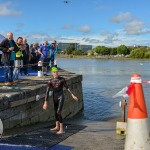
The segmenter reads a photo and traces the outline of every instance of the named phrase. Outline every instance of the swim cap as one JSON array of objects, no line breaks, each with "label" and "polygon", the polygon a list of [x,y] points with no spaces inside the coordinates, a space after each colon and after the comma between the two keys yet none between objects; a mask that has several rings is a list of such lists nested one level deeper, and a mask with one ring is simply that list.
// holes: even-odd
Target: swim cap
[{"label": "swim cap", "polygon": [[55,72],[58,71],[57,67],[52,67],[51,70],[51,72]]}]

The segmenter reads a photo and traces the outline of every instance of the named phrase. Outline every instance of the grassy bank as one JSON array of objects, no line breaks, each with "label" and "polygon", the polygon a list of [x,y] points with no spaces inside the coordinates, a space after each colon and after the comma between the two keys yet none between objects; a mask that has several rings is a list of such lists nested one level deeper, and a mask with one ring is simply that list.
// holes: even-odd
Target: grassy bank
[{"label": "grassy bank", "polygon": [[71,55],[57,54],[57,58],[76,58],[81,59],[85,58],[90,59],[103,59],[107,60],[105,59],[119,60],[150,60],[150,59],[145,59],[147,58],[143,59],[137,59],[123,56],[119,56],[109,55],[105,56],[107,55],[99,56],[101,55],[97,56],[93,56],[81,55]]}]

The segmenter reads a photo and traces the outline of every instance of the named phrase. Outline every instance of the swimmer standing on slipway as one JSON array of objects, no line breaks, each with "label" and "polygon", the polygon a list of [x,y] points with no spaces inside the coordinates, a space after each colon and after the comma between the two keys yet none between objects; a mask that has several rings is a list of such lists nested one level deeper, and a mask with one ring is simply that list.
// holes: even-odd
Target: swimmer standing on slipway
[{"label": "swimmer standing on slipway", "polygon": [[58,73],[58,69],[56,67],[52,67],[51,71],[53,76],[53,79],[51,79],[48,81],[48,85],[47,89],[44,103],[43,108],[44,109],[46,110],[47,109],[49,93],[51,89],[53,92],[53,99],[55,115],[56,126],[53,128],[49,130],[53,131],[57,131],[57,134],[62,134],[64,130],[63,129],[63,122],[62,118],[61,113],[63,106],[64,102],[64,98],[63,87],[64,87],[69,91],[71,95],[74,100],[78,101],[78,98],[72,93],[68,87],[64,78],[59,76]]}]

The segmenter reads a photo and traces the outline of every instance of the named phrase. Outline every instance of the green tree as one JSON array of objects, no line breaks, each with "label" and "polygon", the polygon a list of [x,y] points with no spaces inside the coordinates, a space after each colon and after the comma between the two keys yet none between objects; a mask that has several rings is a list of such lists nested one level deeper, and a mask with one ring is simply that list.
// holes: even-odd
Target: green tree
[{"label": "green tree", "polygon": [[110,49],[104,46],[98,46],[94,48],[94,51],[99,54],[102,55],[110,55]]},{"label": "green tree", "polygon": [[74,55],[82,55],[82,51],[80,50],[76,50],[71,53]]},{"label": "green tree", "polygon": [[69,54],[73,54],[72,53],[75,49],[76,48],[72,45],[70,45],[66,48],[66,52],[69,56]]},{"label": "green tree", "polygon": [[124,45],[120,45],[117,49],[117,54],[121,54],[126,55],[130,54],[130,50]]},{"label": "green tree", "polygon": [[144,58],[150,58],[150,50],[148,50],[148,51],[144,53]]},{"label": "green tree", "polygon": [[117,55],[117,48],[110,48],[110,55]]},{"label": "green tree", "polygon": [[130,57],[133,58],[140,58],[141,59],[145,57],[145,51],[146,53],[145,49],[141,48],[137,49],[135,49],[131,51]]}]

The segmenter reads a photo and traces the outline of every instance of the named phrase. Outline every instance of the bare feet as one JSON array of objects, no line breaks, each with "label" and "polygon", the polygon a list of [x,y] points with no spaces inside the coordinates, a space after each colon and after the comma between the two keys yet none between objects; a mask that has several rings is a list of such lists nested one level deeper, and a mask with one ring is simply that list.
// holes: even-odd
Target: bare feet
[{"label": "bare feet", "polygon": [[58,131],[60,129],[57,127],[50,129],[50,131]]},{"label": "bare feet", "polygon": [[64,131],[60,131],[60,129],[57,133],[57,135],[60,135],[64,133]]}]

